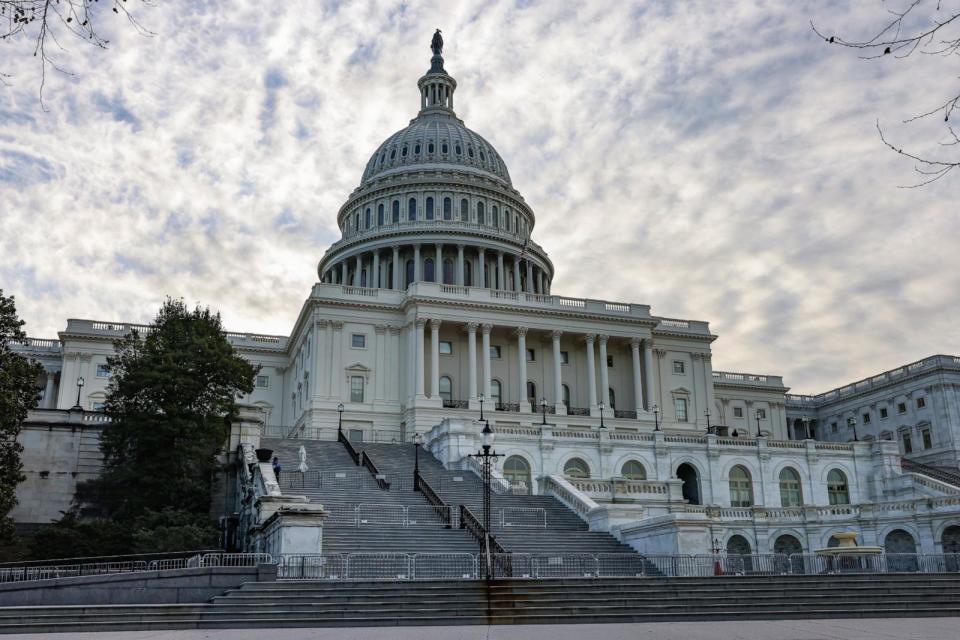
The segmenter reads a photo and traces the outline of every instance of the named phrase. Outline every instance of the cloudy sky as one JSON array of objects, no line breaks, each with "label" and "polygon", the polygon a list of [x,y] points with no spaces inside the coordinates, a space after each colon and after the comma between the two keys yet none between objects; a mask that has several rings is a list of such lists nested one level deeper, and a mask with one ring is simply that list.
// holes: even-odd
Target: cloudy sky
[{"label": "cloudy sky", "polygon": [[957,69],[932,56],[868,62],[816,40],[809,21],[831,32],[864,37],[887,19],[882,2],[623,2],[283,2],[183,0],[140,9],[135,14],[156,35],[146,38],[108,12],[101,23],[111,47],[105,52],[68,38],[59,62],[75,75],[48,75],[44,113],[38,101],[39,65],[25,42],[0,44],[0,71],[13,75],[0,91],[0,288],[15,295],[30,336],[54,337],[69,317],[148,322],[167,294],[219,309],[230,330],[287,333],[316,277],[316,262],[337,235],[334,217],[378,143],[413,118],[419,106],[416,79],[429,67],[428,43],[435,27],[444,29],[446,69],[458,79],[457,115],[497,147],[538,220],[533,238],[548,250],[558,269],[553,291],[566,295],[648,303],[657,315],[707,320],[719,338],[713,345],[715,369],[781,374],[796,393],[817,392],[935,353],[960,353],[959,173],[920,190],[897,189],[913,182],[912,165],[881,147],[874,128],[878,118],[898,141],[933,150],[941,132],[899,128],[899,121],[955,94]]}]

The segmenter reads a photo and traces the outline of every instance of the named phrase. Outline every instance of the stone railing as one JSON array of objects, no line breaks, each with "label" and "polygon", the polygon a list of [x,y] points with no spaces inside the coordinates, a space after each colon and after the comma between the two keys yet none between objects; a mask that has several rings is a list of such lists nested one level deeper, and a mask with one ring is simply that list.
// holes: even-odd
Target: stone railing
[{"label": "stone railing", "polygon": [[844,386],[824,393],[813,395],[804,395],[786,394],[787,404],[802,407],[818,407],[828,403],[884,387],[892,383],[917,374],[942,368],[960,370],[960,356],[935,355]]},{"label": "stone railing", "polygon": [[[69,319],[66,333],[108,337],[112,338],[123,337],[130,334],[134,330],[144,336],[152,331],[151,325],[128,323],[117,323],[76,319]],[[286,347],[287,337],[273,335],[232,332],[227,331],[226,335],[229,341],[236,346],[245,346],[282,349]]]},{"label": "stone railing", "polygon": [[575,487],[566,479],[558,475],[548,475],[541,479],[541,488],[543,495],[553,496],[587,522],[589,513],[599,506],[595,501]]},{"label": "stone railing", "polygon": [[722,383],[763,387],[779,388],[783,388],[782,376],[764,375],[718,371],[712,371],[713,383]]},{"label": "stone railing", "polygon": [[666,482],[643,480],[634,480],[623,478],[601,479],[582,479],[564,478],[570,485],[582,493],[591,497],[596,496],[602,499],[618,495],[653,498],[662,500],[670,498],[670,487]]},{"label": "stone railing", "polygon": [[16,343],[27,349],[38,351],[59,351],[61,347],[60,339],[47,339],[27,337],[22,341]]}]

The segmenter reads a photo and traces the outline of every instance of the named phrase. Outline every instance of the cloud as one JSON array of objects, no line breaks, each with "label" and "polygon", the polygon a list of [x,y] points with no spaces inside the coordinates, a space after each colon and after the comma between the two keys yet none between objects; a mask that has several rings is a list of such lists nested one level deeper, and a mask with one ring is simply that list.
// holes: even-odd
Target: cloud
[{"label": "cloud", "polygon": [[960,350],[952,318],[960,314],[956,177],[913,192],[895,189],[910,178],[910,167],[880,145],[873,125],[879,117],[900,141],[911,141],[896,122],[929,106],[930,94],[951,71],[932,58],[864,62],[815,40],[808,23],[863,33],[886,16],[881,3],[615,2],[308,3],[269,10],[252,1],[229,3],[173,2],[142,10],[139,17],[157,36],[145,39],[120,21],[108,24],[109,51],[72,43],[65,64],[75,76],[49,75],[43,112],[37,102],[36,60],[25,53],[4,58],[14,84],[0,92],[0,286],[17,297],[29,334],[48,338],[64,327],[66,316],[145,322],[168,294],[216,307],[232,330],[287,333],[316,277],[316,263],[338,234],[334,218],[379,143],[414,117],[419,104],[415,81],[428,68],[432,29],[443,28],[447,69],[458,79],[457,114],[500,151],[516,185],[538,216],[533,238],[548,250],[558,270],[553,290],[568,295],[647,303],[659,315],[709,320],[719,339],[713,344],[715,368],[782,375],[797,392],[817,392],[927,355]]}]

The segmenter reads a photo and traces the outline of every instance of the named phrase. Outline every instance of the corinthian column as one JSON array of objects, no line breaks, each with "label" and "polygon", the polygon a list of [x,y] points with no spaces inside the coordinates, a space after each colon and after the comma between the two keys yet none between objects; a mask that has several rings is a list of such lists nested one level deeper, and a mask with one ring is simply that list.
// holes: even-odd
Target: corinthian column
[{"label": "corinthian column", "polygon": [[425,399],[424,388],[425,366],[424,343],[424,327],[427,321],[425,318],[417,318],[415,322],[415,356],[416,360],[415,381],[415,394],[417,399]]},{"label": "corinthian column", "polygon": [[436,399],[439,394],[439,328],[441,321],[437,319],[430,320],[431,334],[431,380],[430,397]]},{"label": "corinthian column", "polygon": [[481,328],[482,335],[483,381],[484,395],[486,400],[490,402],[492,395],[491,372],[490,345],[490,335],[492,328],[492,324],[483,324]]},{"label": "corinthian column", "polygon": [[633,377],[635,401],[635,407],[638,417],[643,408],[642,382],[640,358],[640,338],[633,338],[630,340],[633,372]]},{"label": "corinthian column", "polygon": [[562,400],[563,396],[562,389],[562,378],[560,340],[563,332],[555,329],[552,333],[552,340],[555,384],[554,397],[555,409],[558,415],[562,415],[566,413]]},{"label": "corinthian column", "polygon": [[597,406],[596,387],[597,389],[596,381],[594,351],[594,345],[595,337],[592,333],[585,336],[586,349],[587,369],[589,400],[589,408],[592,414],[595,410]]},{"label": "corinthian column", "polygon": [[400,277],[401,271],[399,261],[399,246],[394,245],[392,249],[392,266],[393,272],[392,283],[392,287],[395,291],[400,289]]},{"label": "corinthian column", "polygon": [[457,244],[457,273],[455,281],[456,286],[465,286],[464,273],[464,244]]},{"label": "corinthian column", "polygon": [[527,327],[521,327],[517,329],[518,349],[518,400],[521,412],[525,408],[529,411],[526,389],[527,376],[526,353],[526,343],[525,338],[527,331]]},{"label": "corinthian column", "polygon": [[468,333],[468,383],[469,401],[472,405],[477,399],[477,369],[476,346],[476,337],[477,323],[468,323],[467,327]]},{"label": "corinthian column", "polygon": [[483,288],[487,288],[485,273],[486,275],[486,266],[485,251],[484,247],[479,249],[478,270],[478,284],[473,285]]},{"label": "corinthian column", "polygon": [[598,339],[599,343],[601,392],[600,397],[607,408],[613,409],[610,403],[609,390],[609,381],[607,361],[607,346],[608,336],[599,334]]}]

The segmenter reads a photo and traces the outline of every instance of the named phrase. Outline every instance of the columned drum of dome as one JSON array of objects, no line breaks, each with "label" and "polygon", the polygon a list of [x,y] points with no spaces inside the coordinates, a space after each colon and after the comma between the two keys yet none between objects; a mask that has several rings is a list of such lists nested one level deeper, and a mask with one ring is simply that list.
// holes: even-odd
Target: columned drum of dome
[{"label": "columned drum of dome", "polygon": [[[386,139],[370,157],[359,184],[337,214],[342,238],[331,246],[317,267],[321,282],[371,288],[405,289],[412,282],[425,281],[536,294],[548,294],[555,270],[546,252],[531,239],[536,216],[512,184],[505,161],[489,142],[465,126],[453,110],[457,81],[446,72],[440,47],[435,47],[429,71],[419,79],[420,111],[408,126]],[[414,278],[388,277],[412,262]]]}]

